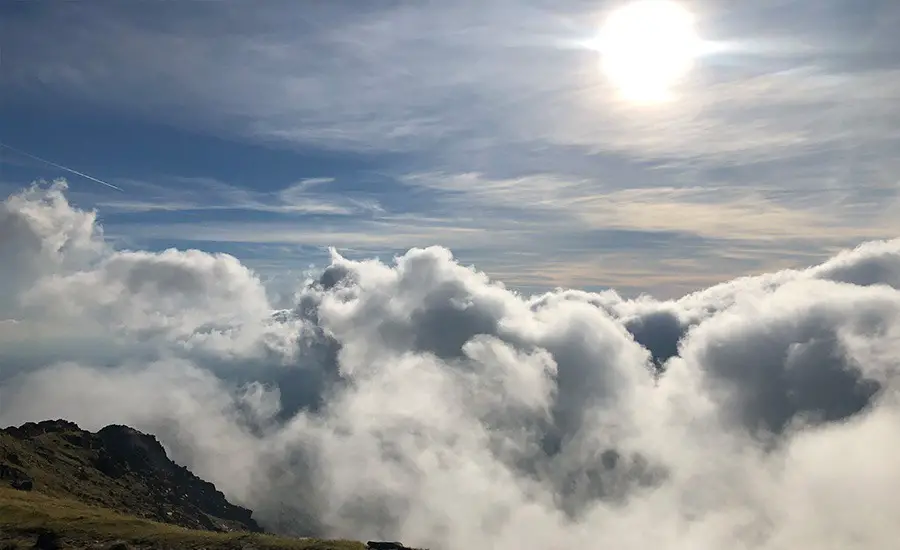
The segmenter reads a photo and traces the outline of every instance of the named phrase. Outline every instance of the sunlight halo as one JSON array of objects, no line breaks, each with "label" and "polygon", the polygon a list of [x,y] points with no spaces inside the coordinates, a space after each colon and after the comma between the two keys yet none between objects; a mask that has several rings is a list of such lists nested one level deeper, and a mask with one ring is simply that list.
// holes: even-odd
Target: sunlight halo
[{"label": "sunlight halo", "polygon": [[700,52],[702,42],[695,28],[694,15],[677,2],[669,0],[636,0],[613,11],[604,22],[593,47],[600,53],[603,73],[627,100],[642,103],[655,103],[672,99],[675,86],[688,74]]}]

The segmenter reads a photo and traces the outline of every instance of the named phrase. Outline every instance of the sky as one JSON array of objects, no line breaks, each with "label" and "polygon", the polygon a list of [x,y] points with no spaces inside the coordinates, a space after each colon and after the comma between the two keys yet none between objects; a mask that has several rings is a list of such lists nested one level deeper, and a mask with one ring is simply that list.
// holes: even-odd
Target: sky
[{"label": "sky", "polygon": [[82,208],[97,209],[106,237],[126,249],[194,248],[232,253],[276,285],[329,263],[329,246],[351,257],[389,258],[413,247],[446,246],[460,259],[525,292],[568,287],[673,297],[743,274],[811,265],[859,242],[898,235],[896,166],[900,40],[893,31],[900,7],[890,0],[690,0],[682,3],[695,15],[697,33],[716,48],[697,59],[676,101],[647,106],[621,100],[601,70],[598,52],[586,47],[619,0],[563,0],[300,2],[280,0],[35,2],[5,2],[0,8],[2,79],[0,142],[115,185],[121,192],[7,149],[0,150],[0,191],[5,197],[36,181],[67,177],[69,201]]},{"label": "sky", "polygon": [[[612,79],[616,48],[605,22],[626,2],[543,1],[68,1],[0,1],[0,93],[0,427],[62,417],[93,431],[115,422],[155,435],[173,459],[213,484],[270,530],[293,535],[391,540],[430,550],[552,548],[711,550],[883,550],[900,539],[900,364],[900,252],[896,171],[900,83],[900,3],[874,0],[685,0],[701,39],[684,41],[701,54],[668,94],[635,94],[636,77]],[[672,43],[641,58],[646,65],[684,50]]]}]

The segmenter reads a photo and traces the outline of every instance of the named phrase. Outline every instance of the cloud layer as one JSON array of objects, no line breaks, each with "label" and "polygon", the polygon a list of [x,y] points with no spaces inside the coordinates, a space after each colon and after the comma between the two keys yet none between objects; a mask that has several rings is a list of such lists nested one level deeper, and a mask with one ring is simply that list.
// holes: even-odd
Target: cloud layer
[{"label": "cloud layer", "polygon": [[293,308],[277,311],[261,280],[234,257],[193,250],[119,251],[106,242],[94,214],[69,204],[64,183],[21,191],[0,204],[0,425],[63,416],[92,429],[115,421],[156,433],[174,458],[217,484],[230,498],[254,509],[263,525],[290,533],[391,538],[433,548],[595,547],[697,549],[888,548],[900,534],[900,509],[894,503],[900,480],[894,458],[900,450],[900,404],[897,399],[900,321],[900,240],[869,243],[814,267],[739,279],[670,301],[564,289],[537,296],[521,296],[471,267],[462,266],[443,248],[412,249],[390,263],[348,260],[337,254],[315,280],[298,281]]}]

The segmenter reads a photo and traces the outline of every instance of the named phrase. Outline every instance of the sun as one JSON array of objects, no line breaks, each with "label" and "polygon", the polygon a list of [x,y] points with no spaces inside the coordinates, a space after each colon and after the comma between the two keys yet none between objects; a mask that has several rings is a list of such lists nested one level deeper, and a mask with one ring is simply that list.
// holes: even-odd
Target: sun
[{"label": "sun", "polygon": [[696,31],[692,13],[676,2],[668,0],[638,0],[617,9],[611,13],[601,28],[595,47],[600,53],[603,72],[627,100],[652,103],[666,101],[672,98],[673,89],[689,72],[699,52],[701,41]]}]

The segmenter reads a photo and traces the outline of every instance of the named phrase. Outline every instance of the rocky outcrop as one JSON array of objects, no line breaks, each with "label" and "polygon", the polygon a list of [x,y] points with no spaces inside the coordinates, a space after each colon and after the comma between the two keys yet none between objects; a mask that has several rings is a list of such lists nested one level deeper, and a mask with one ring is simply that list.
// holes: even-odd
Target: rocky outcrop
[{"label": "rocky outcrop", "polygon": [[19,480],[15,480],[11,482],[11,487],[18,490],[25,491],[31,491],[33,488],[33,480],[29,479],[23,479]]},{"label": "rocky outcrop", "polygon": [[76,424],[62,420],[53,420],[0,429],[0,477],[19,489],[45,491],[117,510],[127,514],[196,529],[220,531],[262,531],[249,510],[233,504],[211,483],[196,476],[186,468],[171,461],[161,443],[153,436],[123,425],[110,425],[95,433],[80,429]]},{"label": "rocky outcrop", "polygon": [[[20,490],[29,491],[33,489],[33,481],[24,470],[10,463],[0,462],[0,480],[8,483],[12,488]],[[13,454],[9,459],[12,463],[19,463],[20,461],[17,455]]]},{"label": "rocky outcrop", "polygon": [[368,549],[373,550],[412,550],[399,542],[379,541],[368,541],[366,544]]}]

